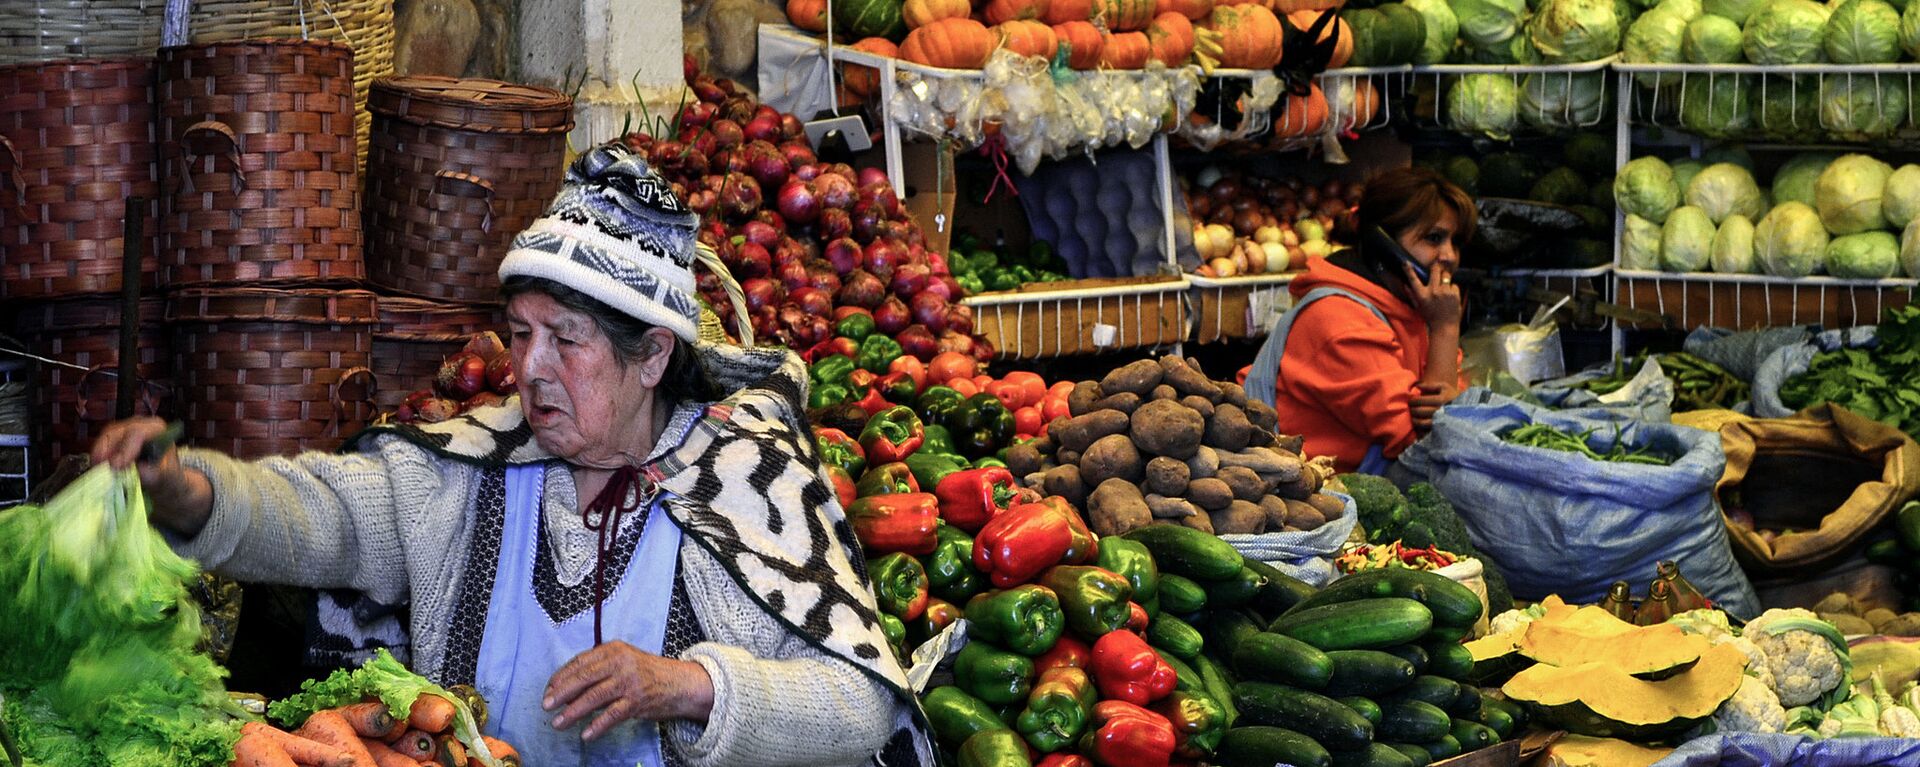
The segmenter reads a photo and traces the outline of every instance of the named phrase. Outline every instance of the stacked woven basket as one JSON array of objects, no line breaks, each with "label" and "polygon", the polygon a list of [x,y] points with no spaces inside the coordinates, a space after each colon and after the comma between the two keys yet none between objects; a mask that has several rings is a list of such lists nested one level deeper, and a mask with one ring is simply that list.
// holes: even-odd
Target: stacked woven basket
[{"label": "stacked woven basket", "polygon": [[[138,412],[183,420],[189,443],[247,457],[331,448],[431,380],[439,361],[474,334],[502,326],[494,273],[512,236],[542,210],[559,185],[573,105],[558,92],[489,81],[416,78],[376,80],[391,65],[391,0],[332,2],[288,26],[287,11],[305,0],[197,0],[193,43],[140,55],[138,39],[124,43],[130,58],[47,61],[0,66],[0,289],[14,334],[31,352],[89,368],[89,373],[44,364],[36,383],[35,465],[85,450],[112,414],[127,199],[141,200],[139,373],[144,382]],[[139,0],[92,2],[96,15]],[[39,50],[52,52],[59,36],[41,33]],[[0,40],[12,33],[0,10]],[[258,39],[306,33],[311,39]]]}]

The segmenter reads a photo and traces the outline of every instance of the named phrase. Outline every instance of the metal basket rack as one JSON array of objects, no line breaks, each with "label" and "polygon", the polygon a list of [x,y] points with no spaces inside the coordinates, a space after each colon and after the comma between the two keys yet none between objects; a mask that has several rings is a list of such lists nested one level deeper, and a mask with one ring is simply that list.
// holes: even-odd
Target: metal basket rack
[{"label": "metal basket rack", "polygon": [[26,387],[31,386],[31,369],[24,361],[12,359],[0,359],[0,510],[24,503],[31,494],[31,466],[28,420],[30,416],[29,403],[31,396]]},{"label": "metal basket rack", "polygon": [[[1467,64],[1424,65],[1407,68],[1403,91],[1431,87],[1434,97],[1434,108],[1430,114],[1415,113],[1415,126],[1430,129],[1452,129],[1443,113],[1447,89],[1460,78],[1471,75],[1507,76],[1522,95],[1518,116],[1528,130],[1564,131],[1597,127],[1606,124],[1611,114],[1606,78],[1609,68],[1616,66],[1617,55],[1598,60],[1574,64],[1546,65],[1489,65]],[[1543,107],[1529,111],[1526,107],[1524,95],[1530,82],[1538,82],[1541,88],[1564,88],[1570,92],[1582,77],[1597,80],[1594,85],[1602,100],[1589,106],[1577,105],[1569,98],[1557,112],[1551,112]]]},{"label": "metal basket rack", "polygon": [[[1749,123],[1745,137],[1796,145],[1822,139],[1822,133],[1857,133],[1841,141],[1874,142],[1877,149],[1895,145],[1920,146],[1920,132],[1912,127],[1920,110],[1910,99],[1900,98],[1907,106],[1901,113],[1888,113],[1881,99],[1874,98],[1879,113],[1863,114],[1848,110],[1847,117],[1866,125],[1836,125],[1823,105],[1828,95],[1838,91],[1867,90],[1873,94],[1897,89],[1904,96],[1920,83],[1920,63],[1850,65],[1814,64],[1777,66],[1619,63],[1613,67],[1621,75],[1618,94],[1623,108],[1619,119],[1631,126],[1687,130],[1682,118],[1687,112],[1688,100],[1700,97],[1697,79],[1706,79],[1705,92],[1709,95],[1722,86],[1736,90],[1740,98],[1731,99],[1726,115],[1719,112],[1720,104],[1710,102],[1705,117],[1709,120],[1721,118]],[[1781,114],[1774,110],[1753,111],[1754,95],[1764,104],[1775,91],[1784,91],[1789,104],[1809,103]]]},{"label": "metal basket rack", "polygon": [[1229,277],[1208,277],[1189,275],[1193,328],[1189,336],[1201,344],[1263,338],[1277,319],[1293,306],[1290,285],[1299,272],[1280,273]]},{"label": "metal basket rack", "polygon": [[1188,330],[1190,278],[1184,275],[1151,282],[1093,287],[1076,287],[1050,291],[990,293],[967,297],[963,302],[974,309],[976,331],[995,341],[1002,359],[1026,360],[1142,349],[1180,354]]}]

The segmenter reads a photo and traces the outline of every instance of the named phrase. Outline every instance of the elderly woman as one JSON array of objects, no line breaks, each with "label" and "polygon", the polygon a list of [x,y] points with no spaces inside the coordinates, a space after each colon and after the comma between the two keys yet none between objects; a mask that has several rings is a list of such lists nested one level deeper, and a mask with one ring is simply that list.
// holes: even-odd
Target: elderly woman
[{"label": "elderly woman", "polygon": [[[806,378],[798,359],[784,350],[752,349],[700,340],[693,268],[697,220],[640,158],[614,143],[580,157],[551,209],[516,239],[501,268],[519,398],[435,425],[381,427],[359,436],[352,454],[311,453],[244,462],[207,450],[180,450],[138,467],[158,524],[184,555],[241,580],[357,590],[384,604],[409,604],[412,660],[418,672],[442,684],[472,683],[495,711],[487,732],[516,745],[535,764],[621,765],[932,764],[931,746],[879,624],[852,534],[821,471],[801,412]],[[110,425],[93,449],[94,458],[124,468],[164,426],[143,418]]]}]

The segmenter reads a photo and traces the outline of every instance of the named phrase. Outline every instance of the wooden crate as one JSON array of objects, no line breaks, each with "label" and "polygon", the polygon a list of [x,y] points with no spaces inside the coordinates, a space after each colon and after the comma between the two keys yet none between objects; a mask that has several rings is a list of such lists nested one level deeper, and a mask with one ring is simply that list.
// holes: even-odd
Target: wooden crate
[{"label": "wooden crate", "polygon": [[1517,767],[1521,762],[1521,740],[1508,740],[1490,747],[1467,753],[1460,756],[1432,763],[1430,767]]},{"label": "wooden crate", "polygon": [[[1878,323],[1886,309],[1902,307],[1912,302],[1915,280],[1842,280],[1825,277],[1792,279],[1739,275],[1684,275],[1625,271],[1617,273],[1616,302],[1629,308],[1657,312],[1667,317],[1671,325],[1682,330],[1711,325],[1741,330],[1757,328],[1817,324],[1833,329]],[[1646,329],[1653,325],[1627,323],[1627,327]]]},{"label": "wooden crate", "polygon": [[1193,319],[1195,329],[1193,340],[1203,344],[1263,338],[1272,326],[1293,304],[1289,286],[1298,271],[1268,275],[1222,278],[1190,276]]},{"label": "wooden crate", "polygon": [[995,345],[998,358],[1015,360],[1098,354],[1141,348],[1171,347],[1182,342],[1188,334],[1188,282],[1183,276],[1097,279],[1026,285],[1018,291],[981,294],[964,300],[974,310],[976,332]]}]

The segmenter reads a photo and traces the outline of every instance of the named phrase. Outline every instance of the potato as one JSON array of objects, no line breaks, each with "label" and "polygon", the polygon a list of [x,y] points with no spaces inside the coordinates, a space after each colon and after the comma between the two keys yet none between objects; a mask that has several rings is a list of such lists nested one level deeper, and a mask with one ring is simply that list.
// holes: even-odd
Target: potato
[{"label": "potato", "polygon": [[1851,596],[1843,592],[1835,592],[1822,599],[1812,608],[1815,613],[1834,613],[1857,614],[1856,607]]},{"label": "potato", "polygon": [[1214,407],[1213,403],[1203,397],[1195,395],[1189,395],[1180,399],[1181,403],[1197,412],[1204,418],[1212,418],[1214,411]]},{"label": "potato", "polygon": [[1096,402],[1094,407],[1097,411],[1102,409],[1119,411],[1126,414],[1130,414],[1140,407],[1144,400],[1140,395],[1129,393],[1120,393],[1110,395]]},{"label": "potato", "polygon": [[1067,419],[1063,424],[1056,420],[1056,426],[1049,427],[1049,435],[1059,444],[1061,449],[1077,452],[1084,452],[1093,444],[1102,438],[1127,431],[1131,422],[1127,414],[1114,410],[1101,409]]},{"label": "potato", "polygon": [[1277,429],[1277,413],[1272,407],[1262,402],[1248,398],[1247,403],[1240,406],[1247,416],[1251,424],[1258,430],[1272,432]]},{"label": "potato", "polygon": [[1168,497],[1156,494],[1147,494],[1145,499],[1150,511],[1155,518],[1177,518],[1202,514],[1201,510],[1185,499]]},{"label": "potato", "polygon": [[1272,495],[1262,497],[1258,502],[1266,516],[1268,530],[1278,530],[1284,528],[1288,522],[1288,508],[1285,499]]},{"label": "potato", "polygon": [[1138,483],[1143,474],[1144,462],[1131,439],[1125,434],[1114,434],[1098,440],[1084,452],[1079,463],[1083,481],[1096,488],[1110,479],[1119,478],[1131,483]]},{"label": "potato", "polygon": [[1908,637],[1920,637],[1920,613],[1910,612],[1901,614],[1878,627],[1879,633],[1889,636]]},{"label": "potato", "polygon": [[1014,446],[1008,449],[1006,457],[1007,466],[1010,472],[1021,477],[1040,471],[1044,458],[1041,452],[1031,443]]},{"label": "potato", "polygon": [[1205,532],[1211,535],[1215,533],[1210,516],[1206,514],[1197,514],[1192,516],[1182,517],[1175,520],[1178,524]]},{"label": "potato", "polygon": [[1045,473],[1039,486],[1045,494],[1061,496],[1077,507],[1082,506],[1086,498],[1087,489],[1078,466],[1070,465],[1055,466]]},{"label": "potato", "polygon": [[1048,434],[1043,434],[1028,442],[1039,452],[1044,456],[1051,455],[1057,451],[1058,445],[1056,441]]},{"label": "potato", "polygon": [[1863,617],[1874,628],[1876,633],[1889,622],[1897,618],[1898,614],[1888,608],[1877,608],[1867,612]]},{"label": "potato", "polygon": [[1305,472],[1305,463],[1291,454],[1273,450],[1269,448],[1251,448],[1236,452],[1222,449],[1217,451],[1218,458],[1222,467],[1242,467],[1251,469],[1263,475],[1275,475],[1282,481],[1290,480]]},{"label": "potato", "polygon": [[1186,463],[1169,457],[1161,456],[1148,461],[1145,471],[1145,486],[1150,492],[1168,496],[1181,496],[1185,493],[1190,477],[1190,470]]},{"label": "potato", "polygon": [[1248,445],[1253,428],[1243,410],[1231,404],[1223,403],[1216,407],[1213,417],[1206,420],[1204,440],[1207,445],[1229,452],[1238,452],[1245,449]]},{"label": "potato", "polygon": [[1101,536],[1119,536],[1152,522],[1153,518],[1138,487],[1130,482],[1118,479],[1109,479],[1099,484],[1087,499],[1088,523],[1093,532]]},{"label": "potato", "polygon": [[1215,476],[1227,484],[1236,499],[1253,502],[1257,502],[1263,497],[1268,496],[1269,484],[1252,470],[1242,467],[1225,467]]},{"label": "potato", "polygon": [[1821,613],[1818,617],[1832,624],[1844,635],[1858,635],[1875,633],[1873,627],[1864,619],[1858,616],[1846,613]]},{"label": "potato", "polygon": [[1101,390],[1109,396],[1120,393],[1129,393],[1142,396],[1149,394],[1154,388],[1162,383],[1163,377],[1161,365],[1151,360],[1139,360],[1111,371],[1100,382]]},{"label": "potato", "polygon": [[1192,457],[1199,447],[1207,424],[1199,414],[1173,400],[1153,400],[1142,406],[1131,415],[1131,434],[1134,442],[1140,449],[1152,454],[1182,460]]},{"label": "potato", "polygon": [[1234,498],[1231,488],[1227,483],[1217,478],[1194,479],[1188,484],[1187,495],[1188,499],[1202,508],[1211,511],[1223,510],[1231,504]]},{"label": "potato", "polygon": [[1308,497],[1305,501],[1319,511],[1324,520],[1331,521],[1341,518],[1345,512],[1345,505],[1339,499],[1321,492],[1316,492]]},{"label": "potato", "polygon": [[1082,458],[1082,453],[1078,451],[1067,450],[1063,448],[1057,451],[1054,456],[1054,461],[1056,465],[1078,465]]},{"label": "potato", "polygon": [[1183,395],[1196,395],[1215,403],[1219,402],[1223,395],[1220,387],[1178,357],[1163,357],[1160,364],[1165,376],[1164,380],[1171,385]]},{"label": "potato", "polygon": [[1231,404],[1244,410],[1249,406],[1250,399],[1245,389],[1240,384],[1232,382],[1215,382],[1223,394],[1222,401],[1226,404]]},{"label": "potato", "polygon": [[1303,530],[1314,530],[1325,524],[1326,520],[1314,506],[1303,501],[1289,499],[1284,501],[1288,511],[1288,525]]},{"label": "potato", "polygon": [[1264,447],[1272,445],[1275,441],[1275,437],[1271,432],[1255,428],[1249,432],[1249,436],[1248,445],[1252,447]]},{"label": "potato", "polygon": [[1219,468],[1219,463],[1217,451],[1203,445],[1196,452],[1187,462],[1190,472],[1190,479],[1206,478],[1215,476]]},{"label": "potato", "polygon": [[1068,402],[1070,415],[1075,416],[1080,416],[1094,409],[1094,405],[1105,396],[1098,383],[1091,381],[1082,381],[1077,383],[1069,396]]},{"label": "potato", "polygon": [[1279,434],[1276,430],[1274,443],[1270,447],[1292,453],[1297,455],[1303,451],[1304,445],[1304,437],[1300,435]]},{"label": "potato", "polygon": [[1149,398],[1153,400],[1178,400],[1180,396],[1177,391],[1171,386],[1164,384],[1155,387],[1151,393]]},{"label": "potato", "polygon": [[1266,532],[1266,513],[1256,504],[1235,500],[1225,510],[1210,512],[1211,523],[1216,534],[1260,534]]},{"label": "potato", "polygon": [[1305,472],[1290,480],[1278,478],[1278,475],[1261,475],[1275,484],[1273,492],[1286,499],[1304,501],[1320,490],[1320,478],[1316,472]]}]

